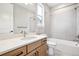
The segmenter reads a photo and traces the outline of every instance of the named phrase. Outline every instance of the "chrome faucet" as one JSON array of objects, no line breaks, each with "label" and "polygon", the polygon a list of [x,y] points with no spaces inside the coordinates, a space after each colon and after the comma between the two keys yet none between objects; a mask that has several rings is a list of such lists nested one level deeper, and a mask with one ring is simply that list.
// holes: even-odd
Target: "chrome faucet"
[{"label": "chrome faucet", "polygon": [[24,33],[24,37],[26,37],[26,32],[24,30],[23,35]]},{"label": "chrome faucet", "polygon": [[22,29],[21,33],[23,33],[23,36],[26,37],[26,31],[23,31]]}]

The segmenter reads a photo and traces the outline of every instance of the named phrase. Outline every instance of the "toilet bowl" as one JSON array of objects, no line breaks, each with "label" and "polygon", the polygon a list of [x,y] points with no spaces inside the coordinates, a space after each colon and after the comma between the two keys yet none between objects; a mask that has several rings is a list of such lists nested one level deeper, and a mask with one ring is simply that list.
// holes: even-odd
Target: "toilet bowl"
[{"label": "toilet bowl", "polygon": [[47,41],[48,47],[48,55],[50,56],[54,56],[55,54],[55,50],[54,52],[56,45],[56,43],[49,41]]}]

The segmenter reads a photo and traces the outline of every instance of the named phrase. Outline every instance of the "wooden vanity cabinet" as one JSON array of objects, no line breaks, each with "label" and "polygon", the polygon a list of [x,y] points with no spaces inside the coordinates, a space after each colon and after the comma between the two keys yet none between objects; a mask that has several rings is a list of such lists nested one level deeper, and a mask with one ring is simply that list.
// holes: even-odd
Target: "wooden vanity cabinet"
[{"label": "wooden vanity cabinet", "polygon": [[40,46],[41,46],[41,40],[34,42],[28,45],[27,46],[27,53],[31,52],[32,51]]},{"label": "wooden vanity cabinet", "polygon": [[45,54],[42,54],[41,46],[37,48],[32,51],[25,56],[41,56]]},{"label": "wooden vanity cabinet", "polygon": [[48,47],[47,42],[47,38],[45,38],[40,41],[42,41],[41,50],[41,55],[43,56],[47,56],[48,54]]},{"label": "wooden vanity cabinet", "polygon": [[47,56],[48,55],[47,44],[43,44],[41,47],[41,56]]},{"label": "wooden vanity cabinet", "polygon": [[[28,52],[28,54],[26,56],[34,56],[35,55],[35,56],[47,56],[47,39],[46,38],[38,41],[27,46],[28,49],[27,50],[28,50],[27,52]],[[31,51],[31,52],[30,51]],[[30,52],[30,53],[29,53]]]},{"label": "wooden vanity cabinet", "polygon": [[27,56],[40,56],[40,51],[39,51],[36,49],[26,55]]},{"label": "wooden vanity cabinet", "polygon": [[46,56],[47,54],[47,42],[46,38],[39,40],[30,44],[24,46],[14,50],[6,53],[1,56]]},{"label": "wooden vanity cabinet", "polygon": [[29,53],[25,56],[40,56],[42,54],[40,53],[41,51],[40,52],[41,48],[40,45],[41,47],[41,40],[40,40],[38,41],[37,41],[28,45],[27,46],[27,53]]},{"label": "wooden vanity cabinet", "polygon": [[13,50],[2,55],[3,56],[23,56],[27,54],[26,50],[26,46],[23,46],[23,47]]}]

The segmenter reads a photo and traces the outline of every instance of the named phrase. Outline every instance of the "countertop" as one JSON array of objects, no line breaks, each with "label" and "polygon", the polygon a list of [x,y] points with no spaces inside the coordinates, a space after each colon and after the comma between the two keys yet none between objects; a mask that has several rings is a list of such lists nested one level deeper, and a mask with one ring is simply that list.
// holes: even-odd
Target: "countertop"
[{"label": "countertop", "polygon": [[[27,45],[34,42],[42,39],[48,37],[45,35],[30,35],[37,38],[29,39],[25,39],[23,36],[17,37],[10,39],[12,38],[8,39],[10,38],[4,40],[0,40],[0,55],[1,55],[8,52],[23,46],[26,45]],[[28,36],[27,35],[27,37],[28,37]],[[23,39],[24,39],[24,40],[23,41]]]}]

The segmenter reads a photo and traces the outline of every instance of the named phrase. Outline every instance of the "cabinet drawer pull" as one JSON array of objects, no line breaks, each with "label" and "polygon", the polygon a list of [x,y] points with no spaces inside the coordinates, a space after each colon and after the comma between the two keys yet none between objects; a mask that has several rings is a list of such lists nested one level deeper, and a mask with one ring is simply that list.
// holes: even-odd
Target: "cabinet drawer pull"
[{"label": "cabinet drawer pull", "polygon": [[35,52],[34,55],[35,56],[38,54]]},{"label": "cabinet drawer pull", "polygon": [[17,54],[15,55],[17,56],[19,56],[24,53],[22,51]]},{"label": "cabinet drawer pull", "polygon": [[37,50],[36,52],[36,56],[39,56],[39,52]]}]

